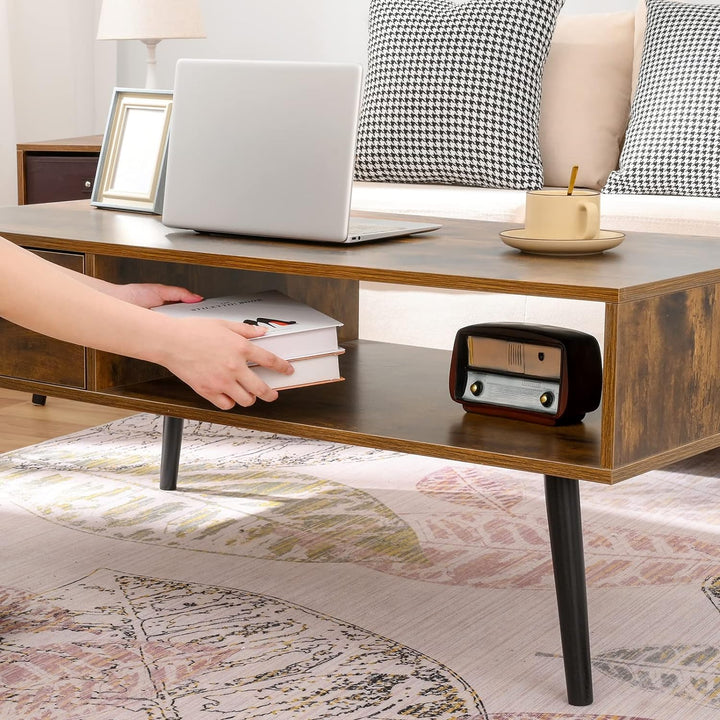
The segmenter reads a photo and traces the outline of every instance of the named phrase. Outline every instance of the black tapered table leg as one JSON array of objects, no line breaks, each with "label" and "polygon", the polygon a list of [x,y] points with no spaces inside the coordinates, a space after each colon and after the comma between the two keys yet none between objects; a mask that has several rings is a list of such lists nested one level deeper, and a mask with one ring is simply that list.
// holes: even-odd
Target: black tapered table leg
[{"label": "black tapered table leg", "polygon": [[162,448],[161,456],[160,477],[160,490],[175,490],[177,486],[177,482],[180,453],[182,441],[183,419],[169,416],[165,416],[163,423]]},{"label": "black tapered table leg", "polygon": [[586,584],[579,488],[578,480],[547,475],[545,479],[546,502],[563,654],[568,700],[571,705],[584,706],[592,703],[593,697]]},{"label": "black tapered table leg", "polygon": [[39,406],[44,406],[46,403],[47,396],[40,394],[32,394],[32,404]]}]

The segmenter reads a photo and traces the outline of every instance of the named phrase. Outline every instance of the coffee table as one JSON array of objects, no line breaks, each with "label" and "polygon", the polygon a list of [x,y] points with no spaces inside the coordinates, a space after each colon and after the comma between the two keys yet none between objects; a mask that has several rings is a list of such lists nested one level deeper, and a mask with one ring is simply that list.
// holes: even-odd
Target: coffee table
[{"label": "coffee table", "polygon": [[[224,412],[214,408],[159,366],[38,338],[5,322],[0,327],[0,386],[166,416],[161,482],[169,490],[176,482],[183,418],[543,473],[569,703],[584,706],[593,700],[579,492],[579,479],[611,484],[720,445],[720,266],[720,245],[712,238],[630,233],[621,246],[603,255],[558,258],[524,255],[500,243],[498,232],[507,226],[492,223],[441,219],[442,230],[413,238],[347,247],[205,235],[165,228],[156,216],[93,209],[86,201],[0,208],[0,234],[48,257],[114,282],[155,281],[186,285],[208,296],[275,287],[345,322],[340,339],[347,350],[341,361],[345,382],[283,392],[277,402]],[[477,292],[483,291],[597,301],[606,306],[602,404],[579,425],[552,427],[464,413],[448,396],[449,351],[358,340],[359,284],[361,280]]]}]

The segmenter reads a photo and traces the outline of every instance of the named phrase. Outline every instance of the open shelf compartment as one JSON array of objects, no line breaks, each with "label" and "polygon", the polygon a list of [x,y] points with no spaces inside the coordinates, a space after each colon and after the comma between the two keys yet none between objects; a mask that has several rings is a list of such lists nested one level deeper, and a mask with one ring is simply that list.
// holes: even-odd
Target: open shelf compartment
[{"label": "open shelf compartment", "polygon": [[606,482],[610,482],[610,475],[600,465],[600,410],[588,415],[582,424],[558,427],[467,413],[450,398],[448,387],[450,355],[447,351],[360,340],[342,344],[347,350],[341,359],[342,382],[281,391],[279,399],[273,403],[258,402],[250,408],[237,408],[228,412],[216,410],[176,378],[169,377],[101,390],[121,404],[137,400],[163,414],[200,419],[262,430],[471,462],[475,462]]}]

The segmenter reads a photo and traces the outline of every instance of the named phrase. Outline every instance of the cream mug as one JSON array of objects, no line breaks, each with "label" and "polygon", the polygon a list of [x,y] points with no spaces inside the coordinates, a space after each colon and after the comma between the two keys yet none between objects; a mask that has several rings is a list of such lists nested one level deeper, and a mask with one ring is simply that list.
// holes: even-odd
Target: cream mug
[{"label": "cream mug", "polygon": [[582,189],[574,190],[571,196],[563,189],[543,189],[528,192],[526,196],[525,219],[525,232],[527,236],[536,239],[568,240],[597,238],[600,230],[600,191]]}]

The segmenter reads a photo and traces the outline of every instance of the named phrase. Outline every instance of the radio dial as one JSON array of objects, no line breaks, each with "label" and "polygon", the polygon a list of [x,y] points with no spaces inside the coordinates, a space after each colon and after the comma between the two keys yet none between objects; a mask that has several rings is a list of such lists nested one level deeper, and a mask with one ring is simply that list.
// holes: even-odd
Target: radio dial
[{"label": "radio dial", "polygon": [[540,397],[540,402],[543,407],[548,407],[552,406],[555,398],[553,393],[549,391],[545,391]]},{"label": "radio dial", "polygon": [[479,396],[483,391],[484,387],[482,381],[474,381],[470,386],[470,392],[475,396]]}]

